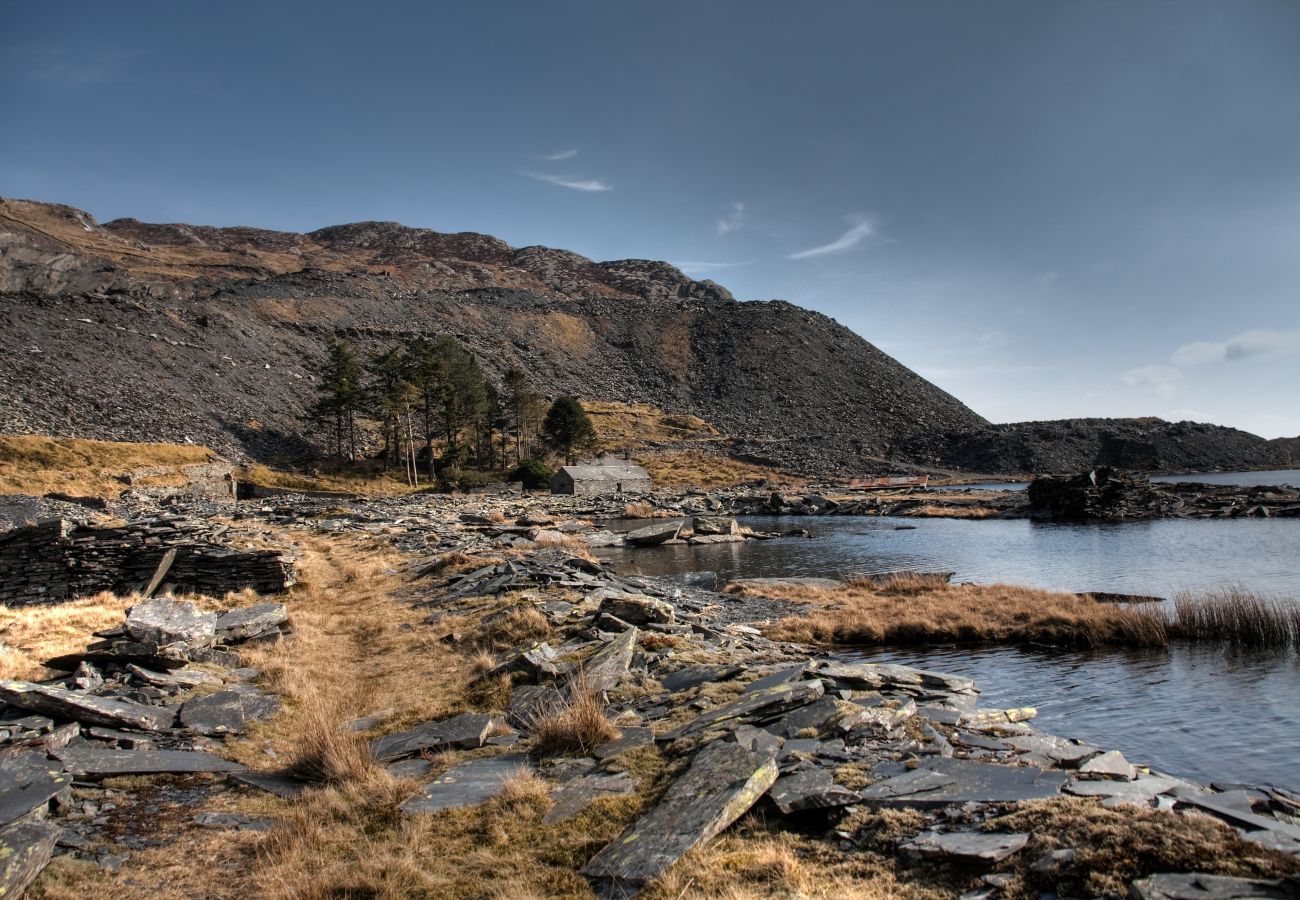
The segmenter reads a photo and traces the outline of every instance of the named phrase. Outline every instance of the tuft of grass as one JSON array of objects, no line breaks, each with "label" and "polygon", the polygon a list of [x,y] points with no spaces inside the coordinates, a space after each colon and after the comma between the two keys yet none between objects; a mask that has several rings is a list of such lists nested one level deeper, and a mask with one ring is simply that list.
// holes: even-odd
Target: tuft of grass
[{"label": "tuft of grass", "polygon": [[297,742],[286,769],[296,777],[318,784],[332,785],[364,782],[373,776],[376,766],[368,749],[366,741],[357,733],[345,730],[341,726],[346,717],[330,701],[320,694],[313,694],[300,703]]},{"label": "tuft of grass", "polygon": [[484,676],[496,666],[496,659],[491,653],[485,650],[478,650],[470,658],[469,668],[472,675],[476,678],[480,678]]},{"label": "tuft of grass", "polygon": [[1211,641],[1217,640],[1252,649],[1279,649],[1300,647],[1300,603],[1257,594],[1237,586],[1198,594],[1182,593],[1175,596],[1172,613],[1162,610],[1167,615],[1169,632],[1177,637],[1188,640]]},{"label": "tuft of grass", "polygon": [[580,676],[572,687],[570,700],[558,708],[535,717],[529,724],[528,730],[533,736],[533,753],[539,757],[560,756],[573,753],[588,754],[597,747],[620,737],[620,731],[608,718],[599,696],[588,690],[584,681]]},{"label": "tuft of grass", "polygon": [[527,642],[533,642],[547,639],[553,636],[555,630],[544,614],[533,605],[523,605],[492,617],[480,627],[473,640],[474,645],[484,649],[497,651],[516,647]]},{"label": "tuft of grass", "polygon": [[625,518],[634,519],[646,519],[653,518],[659,515],[660,511],[651,503],[644,501],[635,501],[624,504],[623,514]]}]

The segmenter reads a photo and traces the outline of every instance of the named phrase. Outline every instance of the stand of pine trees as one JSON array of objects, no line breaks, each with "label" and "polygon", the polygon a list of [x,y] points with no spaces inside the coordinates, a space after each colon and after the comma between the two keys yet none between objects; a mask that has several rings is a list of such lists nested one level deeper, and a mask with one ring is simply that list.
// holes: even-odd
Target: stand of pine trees
[{"label": "stand of pine trees", "polygon": [[[548,450],[570,460],[576,452],[595,450],[594,432],[579,402],[568,396],[548,405],[521,370],[513,368],[505,372],[500,390],[487,378],[473,355],[451,336],[417,337],[363,361],[346,342],[334,339],[316,376],[317,397],[304,418],[328,433],[335,462],[340,469],[362,459],[362,421],[379,437],[380,449],[370,456],[385,468],[401,468],[410,484],[433,481],[439,474],[453,479],[464,471],[496,472],[530,463],[529,471],[535,473]],[[444,452],[434,456],[439,441]]]}]

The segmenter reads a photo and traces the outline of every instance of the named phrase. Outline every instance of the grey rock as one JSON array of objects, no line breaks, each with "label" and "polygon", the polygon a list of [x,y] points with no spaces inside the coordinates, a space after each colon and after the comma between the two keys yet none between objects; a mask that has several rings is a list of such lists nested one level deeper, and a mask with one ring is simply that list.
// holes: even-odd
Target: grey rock
[{"label": "grey rock", "polygon": [[598,747],[593,751],[593,755],[600,760],[606,760],[632,750],[651,745],[655,742],[652,730],[646,727],[633,726],[622,728],[620,737],[616,740],[604,744]]},{"label": "grey rock", "polygon": [[698,733],[713,728],[732,728],[751,720],[771,720],[790,710],[796,709],[820,698],[825,691],[821,680],[812,680],[780,683],[764,689],[745,693],[735,700],[714,709],[705,712],[671,735],[664,735],[669,739]]},{"label": "grey rock", "polygon": [[749,693],[765,690],[770,687],[802,679],[812,666],[808,661],[794,666],[780,669],[757,679],[745,685],[744,692]]},{"label": "grey rock", "polygon": [[552,793],[553,805],[542,820],[545,825],[564,821],[576,815],[597,799],[631,795],[637,791],[637,780],[627,773],[599,773],[576,777],[558,786]]},{"label": "grey rock", "polygon": [[691,665],[658,679],[666,691],[674,692],[686,690],[702,684],[723,681],[734,677],[744,671],[744,666],[708,665]]},{"label": "grey rock", "polygon": [[627,542],[635,545],[646,546],[661,544],[678,537],[683,524],[682,520],[675,520],[655,524],[628,532],[625,536]]},{"label": "grey rock", "polygon": [[614,616],[627,623],[634,625],[645,625],[651,623],[672,624],[675,620],[675,610],[671,603],[648,596],[624,594],[609,594],[600,603],[599,611]]},{"label": "grey rock", "polygon": [[417,757],[393,762],[386,766],[387,771],[395,778],[420,778],[426,776],[433,765],[429,760]]},{"label": "grey rock", "polygon": [[1247,829],[1267,831],[1295,841],[1300,841],[1300,826],[1290,824],[1242,810],[1230,802],[1223,802],[1216,794],[1197,791],[1187,786],[1180,785],[1169,792],[1178,803],[1192,806]]},{"label": "grey rock", "polygon": [[1079,766],[1079,773],[1084,774],[1091,774],[1123,780],[1133,780],[1137,773],[1135,767],[1131,765],[1119,751],[1109,751],[1088,759]]},{"label": "grey rock", "polygon": [[878,781],[861,791],[862,800],[888,806],[911,806],[922,808],[969,802],[1010,802],[1055,797],[1069,776],[1033,767],[1018,767],[981,763],[963,759],[938,757],[922,761],[916,769]]},{"label": "grey rock", "polygon": [[524,685],[516,686],[511,693],[507,717],[508,724],[525,731],[529,730],[536,721],[561,709],[565,703],[563,695],[551,685]]},{"label": "grey rock", "polygon": [[1077,796],[1090,796],[1106,798],[1115,798],[1117,802],[1147,805],[1158,795],[1168,792],[1183,783],[1176,779],[1142,774],[1132,781],[1123,781],[1101,780],[1093,781],[1075,780],[1068,783],[1064,789],[1066,793]]},{"label": "grey rock", "polygon": [[237,782],[250,786],[282,798],[289,799],[296,798],[308,787],[309,783],[284,774],[243,771],[231,772],[230,777]]},{"label": "grey rock", "polygon": [[526,754],[512,754],[466,762],[454,767],[424,787],[420,793],[403,803],[400,810],[406,815],[434,813],[446,809],[477,805],[487,801],[501,792],[510,778],[520,773],[532,770],[532,765]]},{"label": "grey rock", "polygon": [[1093,745],[1075,740],[1067,740],[1052,735],[1040,734],[1031,735],[1011,735],[1002,739],[1003,744],[1038,758],[1048,760],[1064,767],[1077,767],[1080,762],[1100,753],[1100,749]]},{"label": "grey rock", "polygon": [[56,719],[73,720],[87,724],[130,728],[146,731],[154,731],[172,725],[173,713],[164,709],[124,701],[112,700],[50,686],[39,685],[28,682],[5,680],[0,682],[0,698],[14,706],[47,715]]},{"label": "grey rock", "polygon": [[284,624],[288,621],[288,612],[285,604],[268,602],[242,608],[231,609],[223,613],[216,619],[214,626],[217,639],[224,643],[236,642],[255,636]]},{"label": "grey rock", "polygon": [[129,750],[97,749],[84,744],[59,750],[53,753],[70,772],[93,777],[173,773],[240,772],[244,767],[239,764],[205,752],[177,750]]},{"label": "grey rock", "polygon": [[796,709],[781,719],[775,726],[776,732],[786,738],[804,737],[801,733],[809,730],[822,734],[832,723],[845,717],[845,707],[849,705],[844,701],[832,698],[824,698]]},{"label": "grey rock", "polygon": [[129,610],[126,620],[126,630],[132,639],[138,642],[163,646],[179,643],[191,648],[211,647],[215,642],[217,615],[213,613],[202,613],[193,603],[163,598],[142,600]]},{"label": "grey rock", "polygon": [[348,721],[341,726],[342,731],[353,733],[359,733],[368,731],[381,725],[396,715],[396,710],[392,708],[386,708],[362,717]]},{"label": "grey rock", "polygon": [[275,821],[267,817],[255,817],[237,813],[219,812],[201,812],[194,816],[195,823],[202,827],[224,830],[262,832],[269,831]]},{"label": "grey rock", "polygon": [[819,767],[779,777],[767,794],[783,815],[799,811],[844,806],[857,802],[859,796],[856,792],[835,783],[830,771]]},{"label": "grey rock", "polygon": [[44,753],[30,750],[0,761],[0,825],[7,825],[25,816],[33,810],[45,805],[52,799],[71,787],[72,779],[64,773],[62,766],[48,761]]},{"label": "grey rock", "polygon": [[626,828],[622,834],[596,854],[580,871],[601,890],[636,892],[649,881],[661,875],[688,851],[710,840],[751,807],[774,784],[778,772],[771,755],[753,752],[733,743],[718,741],[705,746],[696,756],[687,772],[673,784],[656,807]]},{"label": "grey rock", "polygon": [[1281,880],[1250,879],[1194,873],[1182,874],[1167,873],[1154,875],[1132,882],[1129,896],[1135,900],[1243,900],[1257,898],[1261,900],[1279,900],[1296,897],[1298,892],[1295,887]]},{"label": "grey rock", "polygon": [[579,674],[570,680],[568,688],[571,692],[580,680],[587,691],[598,694],[609,691],[616,687],[628,672],[639,633],[639,628],[632,627],[611,640],[584,661],[579,670]]},{"label": "grey rock", "polygon": [[17,899],[21,897],[26,889],[48,864],[62,829],[43,822],[12,825],[0,830],[0,897]]},{"label": "grey rock", "polygon": [[168,672],[157,672],[129,662],[125,668],[129,673],[140,681],[153,686],[188,689],[208,684],[219,684],[222,680],[216,676],[201,670],[183,668]]},{"label": "grey rock", "polygon": [[377,762],[385,763],[426,751],[437,751],[447,749],[474,749],[484,745],[492,725],[492,718],[476,713],[463,713],[448,719],[425,723],[413,729],[385,736],[372,741],[370,745],[371,753]]},{"label": "grey rock", "polygon": [[250,723],[269,719],[279,711],[281,703],[278,697],[250,688],[240,690],[226,690],[188,701],[180,707],[180,721],[186,726],[206,735],[242,734]]},{"label": "grey rock", "polygon": [[708,535],[722,535],[729,536],[741,534],[740,526],[735,518],[729,517],[705,516],[696,516],[693,520],[693,531],[697,536]]},{"label": "grey rock", "polygon": [[1006,834],[975,832],[958,832],[942,833],[926,831],[900,845],[899,850],[903,855],[918,859],[944,858],[966,862],[991,863],[1000,861],[1018,852],[1028,843],[1029,835],[1024,833]]}]

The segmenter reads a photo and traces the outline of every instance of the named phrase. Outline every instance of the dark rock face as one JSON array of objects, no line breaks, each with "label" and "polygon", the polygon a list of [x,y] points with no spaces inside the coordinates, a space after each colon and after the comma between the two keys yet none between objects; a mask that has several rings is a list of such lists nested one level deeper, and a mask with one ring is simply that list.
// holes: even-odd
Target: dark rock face
[{"label": "dark rock face", "polygon": [[636,260],[597,263],[560,250],[513,249],[493,237],[439,233],[387,223],[358,223],[302,234],[118,221],[102,225],[78,209],[0,200],[0,348],[9,363],[0,370],[0,431],[62,434],[105,439],[196,441],[235,457],[308,452],[312,445],[298,417],[313,395],[312,377],[330,337],[342,336],[369,354],[415,334],[450,333],[464,342],[496,378],[511,365],[529,371],[543,392],[649,404],[706,418],[734,438],[733,452],[803,471],[857,470],[908,433],[973,429],[985,424],[979,416],[836,322],[785,302],[737,302],[717,284],[692,280],[665,263]]},{"label": "dark rock face", "polygon": [[1285,464],[1288,458],[1276,443],[1236,429],[1190,422],[1169,423],[1158,419],[1077,419],[992,425],[945,433],[920,431],[897,442],[892,448],[893,455],[925,464],[976,472],[1051,474],[1082,471],[1101,466],[1147,471],[1200,471],[1230,468],[1257,468]]},{"label": "dark rock face", "polygon": [[1300,462],[1300,437],[1293,437],[1289,438],[1276,438],[1269,442],[1282,452],[1288,462],[1293,463]]}]

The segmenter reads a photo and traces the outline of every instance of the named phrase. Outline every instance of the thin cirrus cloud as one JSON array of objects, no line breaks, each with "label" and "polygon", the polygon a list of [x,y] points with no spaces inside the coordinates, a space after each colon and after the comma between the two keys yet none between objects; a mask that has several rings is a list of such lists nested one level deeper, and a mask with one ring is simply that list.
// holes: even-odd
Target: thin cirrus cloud
[{"label": "thin cirrus cloud", "polygon": [[876,233],[874,223],[868,217],[857,215],[845,216],[845,220],[852,226],[838,238],[832,242],[787,255],[787,259],[796,260],[816,257],[840,252],[853,248],[867,238],[872,236]]},{"label": "thin cirrus cloud", "polygon": [[724,236],[745,226],[746,222],[746,207],[745,203],[737,201],[730,206],[726,214],[714,222],[718,236]]},{"label": "thin cirrus cloud", "polygon": [[1300,353],[1300,331],[1250,330],[1223,341],[1198,341],[1181,346],[1172,354],[1172,360],[1176,365],[1188,366],[1219,362],[1232,362],[1255,357],[1266,357]]},{"label": "thin cirrus cloud", "polygon": [[539,181],[582,192],[600,192],[613,190],[613,186],[607,182],[599,179],[592,179],[532,172],[525,172],[521,174]]},{"label": "thin cirrus cloud", "polygon": [[558,151],[557,152],[537,157],[538,160],[545,161],[559,161],[571,159],[578,155],[578,151],[575,147]]}]

